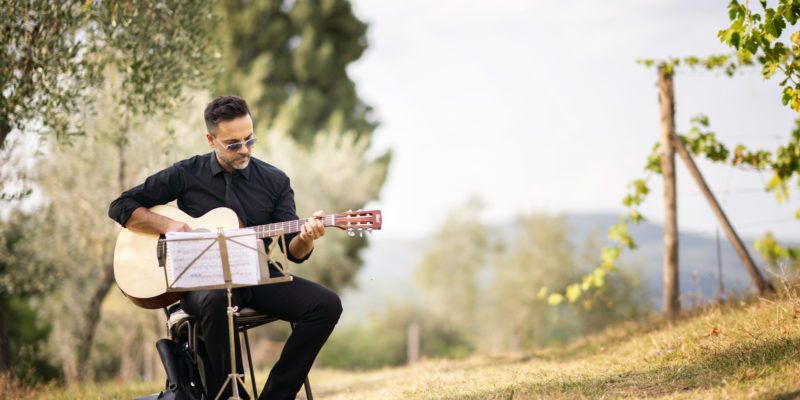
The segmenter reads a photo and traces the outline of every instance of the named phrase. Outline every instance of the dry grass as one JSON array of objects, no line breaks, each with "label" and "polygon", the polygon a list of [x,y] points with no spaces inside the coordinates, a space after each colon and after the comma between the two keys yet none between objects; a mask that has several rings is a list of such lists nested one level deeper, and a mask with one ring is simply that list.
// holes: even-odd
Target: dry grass
[{"label": "dry grass", "polygon": [[[427,360],[413,366],[361,372],[351,372],[320,369],[312,371],[311,380],[316,399],[449,399],[652,398],[681,399],[732,398],[781,399],[800,398],[800,300],[794,295],[777,300],[758,299],[748,304],[715,306],[696,311],[671,325],[662,321],[622,324],[563,348],[549,348],[529,354],[471,358],[459,361]],[[129,399],[158,390],[159,384],[119,386],[113,383],[68,389],[47,386],[25,391],[7,381],[0,381],[1,398],[58,399]]]},{"label": "dry grass", "polygon": [[414,366],[365,372],[314,371],[311,377],[315,394],[320,399],[470,399],[607,398],[750,398],[773,399],[800,398],[800,301],[788,298],[775,301],[762,299],[750,305],[713,307],[671,324],[653,322],[643,325],[625,324],[582,340],[566,348],[552,348],[524,356],[485,357],[459,361],[426,361]]}]

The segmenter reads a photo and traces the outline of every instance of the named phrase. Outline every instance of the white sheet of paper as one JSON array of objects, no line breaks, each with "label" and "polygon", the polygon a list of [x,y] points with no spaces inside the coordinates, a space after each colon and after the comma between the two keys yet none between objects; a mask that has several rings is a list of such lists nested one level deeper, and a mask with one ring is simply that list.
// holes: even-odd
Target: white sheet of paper
[{"label": "white sheet of paper", "polygon": [[[218,241],[209,248],[209,245],[219,237],[217,232],[168,232],[166,236],[167,240],[167,272],[168,284],[174,288],[189,288],[225,284],[224,276]],[[231,273],[232,284],[258,284],[259,277],[258,258],[258,253],[253,249],[257,248],[257,239],[254,230],[247,228],[223,231],[226,238],[229,262]],[[182,271],[188,267],[187,271],[181,275]]]}]

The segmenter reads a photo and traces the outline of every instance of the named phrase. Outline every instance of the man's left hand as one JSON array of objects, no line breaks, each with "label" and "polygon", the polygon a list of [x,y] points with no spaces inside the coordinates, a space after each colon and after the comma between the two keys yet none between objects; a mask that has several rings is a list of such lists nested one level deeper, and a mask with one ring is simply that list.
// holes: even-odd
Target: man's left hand
[{"label": "man's left hand", "polygon": [[325,234],[325,228],[322,221],[322,217],[326,214],[321,210],[314,212],[312,218],[309,218],[306,223],[302,226],[298,238],[306,242],[310,243],[319,238]]}]

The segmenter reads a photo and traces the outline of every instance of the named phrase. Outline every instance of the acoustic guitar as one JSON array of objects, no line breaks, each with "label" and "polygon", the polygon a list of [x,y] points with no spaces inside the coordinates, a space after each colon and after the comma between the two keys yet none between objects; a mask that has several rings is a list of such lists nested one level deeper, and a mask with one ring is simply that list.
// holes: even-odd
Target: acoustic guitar
[{"label": "acoustic guitar", "polygon": [[[162,308],[177,301],[184,296],[182,292],[168,292],[165,277],[165,241],[161,235],[142,233],[123,228],[117,238],[114,254],[114,276],[119,287],[129,300],[138,306],[149,309]],[[239,228],[239,221],[234,211],[224,207],[214,209],[199,218],[194,218],[175,207],[163,205],[151,207],[150,211],[187,224],[196,231],[216,231],[220,228],[226,230]],[[347,231],[351,236],[358,232],[368,232],[381,229],[382,222],[380,210],[352,211],[329,215],[320,218],[325,227],[336,227]],[[276,237],[282,229],[284,234],[297,233],[308,220],[300,219],[251,227],[259,238]]]}]

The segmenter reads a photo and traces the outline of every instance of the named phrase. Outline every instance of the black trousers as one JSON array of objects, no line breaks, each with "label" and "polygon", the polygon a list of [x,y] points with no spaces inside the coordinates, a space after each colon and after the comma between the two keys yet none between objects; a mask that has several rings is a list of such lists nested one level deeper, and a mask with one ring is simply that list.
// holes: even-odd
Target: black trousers
[{"label": "black trousers", "polygon": [[[298,277],[293,277],[293,281],[232,289],[232,304],[241,308],[250,307],[262,313],[295,323],[293,331],[285,344],[279,359],[273,367],[258,399],[294,399],[320,350],[337,323],[342,311],[341,301],[336,293],[321,285]],[[207,392],[211,399],[215,397],[230,373],[230,350],[227,311],[227,290],[188,291],[180,303],[187,313],[198,316],[204,339],[206,356],[205,371]],[[239,337],[236,333],[237,371],[243,373]],[[228,383],[225,394],[220,398],[228,398],[233,391]],[[244,390],[239,389],[240,395],[246,396]]]}]

